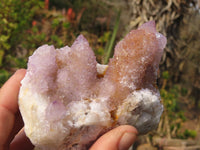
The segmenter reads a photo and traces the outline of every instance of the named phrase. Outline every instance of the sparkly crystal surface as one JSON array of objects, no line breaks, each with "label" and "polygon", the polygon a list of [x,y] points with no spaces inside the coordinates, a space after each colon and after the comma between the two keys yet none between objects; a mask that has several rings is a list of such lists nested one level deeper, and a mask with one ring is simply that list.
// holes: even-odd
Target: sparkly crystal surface
[{"label": "sparkly crystal surface", "polygon": [[154,20],[144,24],[136,30],[132,30],[127,36],[116,45],[114,55],[107,66],[98,64],[94,54],[87,41],[81,34],[70,48],[67,46],[56,50],[53,46],[43,45],[36,50],[33,55],[29,57],[27,73],[22,81],[22,85],[20,89],[19,100],[19,106],[25,125],[25,129],[26,135],[30,138],[31,142],[40,149],[48,150],[85,149],[102,134],[115,127],[124,124],[129,124],[134,126],[138,129],[139,133],[143,134],[156,128],[159,122],[163,107],[160,101],[160,95],[156,85],[157,74],[161,57],[166,43],[166,38],[161,34],[156,31]]}]

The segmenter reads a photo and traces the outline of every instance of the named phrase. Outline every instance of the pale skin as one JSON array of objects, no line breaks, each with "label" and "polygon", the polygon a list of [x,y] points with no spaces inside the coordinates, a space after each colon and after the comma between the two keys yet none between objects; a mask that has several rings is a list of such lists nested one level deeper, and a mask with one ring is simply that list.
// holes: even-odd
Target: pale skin
[{"label": "pale skin", "polygon": [[[19,111],[18,104],[18,95],[20,87],[20,82],[23,78],[25,76],[26,70],[24,69],[20,69],[4,84],[0,90],[0,150],[32,150],[34,147],[26,136],[23,129],[23,122]],[[133,127],[128,125],[124,125],[116,128],[110,131],[103,135],[94,143],[90,149],[91,150],[127,150],[135,141],[138,133],[136,129]]]}]

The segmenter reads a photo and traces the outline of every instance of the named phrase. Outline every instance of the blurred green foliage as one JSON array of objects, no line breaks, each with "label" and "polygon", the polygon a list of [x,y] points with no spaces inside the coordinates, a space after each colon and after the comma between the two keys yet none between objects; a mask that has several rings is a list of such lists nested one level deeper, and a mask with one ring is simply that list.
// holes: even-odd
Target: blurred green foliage
[{"label": "blurred green foliage", "polygon": [[0,69],[0,83],[1,85],[7,81],[7,80],[10,76],[10,74],[8,73],[9,72],[3,69]]},{"label": "blurred green foliage", "polygon": [[[119,8],[118,7],[116,11],[116,8],[106,4],[102,1],[90,0],[85,1],[81,0],[50,0],[50,8],[66,9],[67,11],[70,7],[71,8],[74,10],[76,16],[76,20],[77,18],[79,23],[80,22],[76,27],[79,31],[83,31],[84,30],[97,35],[98,37],[102,36],[103,33],[101,32],[105,32],[109,30],[109,27],[113,27],[115,24],[115,22],[110,21],[111,17],[115,20],[116,15]],[[79,18],[78,20],[79,16],[83,16],[80,19]]]},{"label": "blurred green foliage", "polygon": [[1,0],[0,5],[0,75],[0,85],[2,85],[8,78],[9,77],[11,68],[16,68],[25,67],[26,65],[26,58],[17,56],[16,51],[16,47],[22,43],[22,42],[28,35],[27,31],[31,26],[32,21],[36,12],[41,8],[43,7],[43,1],[37,0],[31,0],[27,1],[21,0]]},{"label": "blurred green foliage", "polygon": [[181,95],[180,92],[180,88],[178,86],[174,85],[173,87],[168,90],[164,89],[161,89],[160,91],[161,97],[163,101],[165,107],[165,111],[166,111],[169,117],[170,122],[172,123],[171,125],[173,126],[173,121],[180,119],[184,122],[185,120],[186,122],[186,116],[185,118],[184,113],[182,109],[180,108],[179,103],[179,99]]},{"label": "blurred green foliage", "polygon": [[43,3],[41,1],[37,0],[31,0],[27,1],[19,0],[1,0],[0,7],[0,49],[6,51],[4,50],[9,50],[11,49],[22,40],[23,40],[25,31],[30,28],[32,19],[33,19],[35,12],[41,7]]},{"label": "blurred green foliage", "polygon": [[171,117],[175,117],[174,114],[175,111],[176,113],[179,109],[178,108],[177,102],[178,98],[178,92],[176,87],[171,88],[169,91],[168,91],[164,89],[161,89],[160,92],[161,96],[163,99],[165,107],[170,114],[171,112]]},{"label": "blurred green foliage", "polygon": [[97,47],[99,48],[95,51],[97,56],[98,55],[104,56],[105,54],[105,52],[104,47],[108,47],[108,43],[111,35],[111,32],[109,31],[105,32],[104,33],[104,34],[98,38],[98,41],[100,45],[100,47]]},{"label": "blurred green foliage", "polygon": [[[186,133],[179,133],[180,130],[183,122],[187,121],[184,110],[181,106],[180,97],[184,96],[185,95],[187,91],[179,85],[174,84],[174,85],[169,87],[165,84],[165,85],[160,91],[161,96],[164,106],[164,118],[165,116],[165,119],[167,114],[167,119],[169,123],[170,132],[171,136],[178,138],[185,137],[187,136],[182,136]],[[163,83],[166,83],[170,80],[170,75],[168,71],[164,71],[162,74],[162,78],[164,79]],[[164,134],[166,134],[165,132]]]},{"label": "blurred green foliage", "polygon": [[187,129],[182,133],[177,134],[177,137],[181,139],[195,138],[197,135],[197,131],[188,129]]},{"label": "blurred green foliage", "polygon": [[188,137],[195,138],[197,135],[197,131],[193,130],[190,130],[186,129],[184,133],[185,138],[190,138]]},{"label": "blurred green foliage", "polygon": [[37,21],[34,20],[35,24],[29,29],[30,34],[22,43],[23,47],[27,49],[29,49],[29,55],[31,55],[34,50],[40,46],[45,44],[52,45],[53,45],[58,48],[62,47],[69,44],[72,38],[71,36],[73,35],[75,37],[73,28],[72,27],[70,23],[71,22],[68,22],[62,14],[56,11],[54,12],[43,11],[45,12],[40,12],[37,17],[41,19],[37,19]]},{"label": "blurred green foliage", "polygon": [[162,74],[162,78],[167,80],[168,79],[170,78],[169,72],[167,71],[163,71]]}]

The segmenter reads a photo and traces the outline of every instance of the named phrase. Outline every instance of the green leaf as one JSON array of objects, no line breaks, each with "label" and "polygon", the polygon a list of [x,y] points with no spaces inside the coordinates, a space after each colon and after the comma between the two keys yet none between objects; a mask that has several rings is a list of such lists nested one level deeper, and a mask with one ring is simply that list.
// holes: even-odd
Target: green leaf
[{"label": "green leaf", "polygon": [[6,18],[3,18],[2,20],[4,24],[7,24],[8,22]]},{"label": "green leaf", "polygon": [[19,68],[26,68],[27,61],[25,60],[27,59],[21,58],[17,58],[15,59],[16,65],[16,67]]},{"label": "green leaf", "polygon": [[9,50],[11,46],[9,43],[3,43],[2,45],[4,46],[2,47],[6,49],[4,50]]},{"label": "green leaf", "polygon": [[64,22],[63,25],[64,28],[69,29],[70,27],[70,23],[68,22]]},{"label": "green leaf", "polygon": [[53,19],[52,22],[52,27],[54,28],[58,26],[60,22],[59,19]]},{"label": "green leaf", "polygon": [[170,76],[168,71],[164,71],[162,74],[162,77],[165,79],[169,79]]},{"label": "green leaf", "polygon": [[0,85],[2,86],[8,79],[10,75],[9,72],[3,69],[1,70],[0,71]]},{"label": "green leaf", "polygon": [[0,68],[2,65],[3,58],[4,54],[4,51],[2,50],[0,50]]},{"label": "green leaf", "polygon": [[193,130],[190,130],[186,129],[184,133],[184,135],[186,138],[190,137],[195,138],[197,135],[197,131]]},{"label": "green leaf", "polygon": [[9,36],[3,35],[1,35],[0,38],[0,42],[6,42],[8,40]]},{"label": "green leaf", "polygon": [[111,40],[110,38],[109,44],[107,49],[105,49],[106,53],[106,55],[103,62],[105,63],[103,64],[107,64],[109,59],[111,56],[112,49],[114,45],[114,41],[115,41],[119,25],[120,21],[120,17],[121,13],[120,10],[117,15],[117,18],[115,24],[114,29],[112,33]]},{"label": "green leaf", "polygon": [[103,56],[104,54],[104,49],[101,47],[97,49],[96,54]]}]

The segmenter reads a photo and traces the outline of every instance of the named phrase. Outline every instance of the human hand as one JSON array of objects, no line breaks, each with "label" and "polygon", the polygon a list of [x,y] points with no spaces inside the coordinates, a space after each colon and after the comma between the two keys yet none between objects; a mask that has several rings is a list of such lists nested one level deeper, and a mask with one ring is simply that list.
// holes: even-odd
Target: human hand
[{"label": "human hand", "polygon": [[[25,76],[26,70],[24,69],[20,69],[6,82],[0,90],[0,150],[32,150],[34,147],[26,136],[23,129],[23,122],[19,111],[18,104],[18,95],[20,87],[20,82],[23,78]],[[125,126],[120,126],[108,132],[99,138],[93,145],[90,150],[127,150],[133,143],[136,139],[137,134],[137,130],[133,127],[132,126],[124,125]]]},{"label": "human hand", "polygon": [[137,131],[135,128],[129,125],[122,125],[118,127],[113,129],[100,137],[93,145],[90,150],[128,150],[130,147],[135,141],[137,137],[138,132]]},{"label": "human hand", "polygon": [[23,78],[26,72],[26,70],[24,69],[20,69],[6,82],[0,90],[0,150],[9,150],[7,149],[16,150],[24,150],[33,149],[33,146],[29,140],[26,136],[23,130],[23,123],[18,107],[18,95],[20,86],[20,82]]}]

